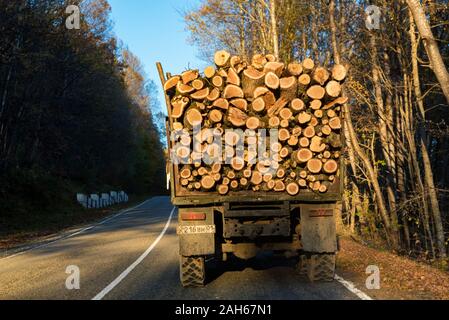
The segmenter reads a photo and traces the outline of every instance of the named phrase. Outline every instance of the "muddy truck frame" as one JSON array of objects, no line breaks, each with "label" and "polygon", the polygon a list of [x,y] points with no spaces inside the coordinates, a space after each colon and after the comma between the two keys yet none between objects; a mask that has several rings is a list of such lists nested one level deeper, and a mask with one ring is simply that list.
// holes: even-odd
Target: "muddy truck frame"
[{"label": "muddy truck frame", "polygon": [[[297,196],[291,196],[285,193],[243,191],[229,192],[225,197],[216,192],[185,191],[180,184],[180,167],[172,162],[167,155],[167,176],[169,184],[172,204],[178,208],[178,223],[177,232],[179,239],[180,283],[185,287],[199,287],[205,285],[207,268],[206,262],[213,258],[226,262],[231,255],[244,260],[253,259],[259,252],[266,251],[285,253],[286,257],[296,257],[298,262],[296,266],[298,273],[312,281],[334,281],[337,253],[338,247],[336,229],[336,210],[342,198],[342,180],[344,165],[340,165],[340,174],[324,195],[303,189]],[[166,118],[168,151],[172,149],[170,116]],[[164,74],[161,64],[156,63],[162,84],[170,78],[170,74]],[[170,109],[170,100],[166,94],[167,109]]]}]

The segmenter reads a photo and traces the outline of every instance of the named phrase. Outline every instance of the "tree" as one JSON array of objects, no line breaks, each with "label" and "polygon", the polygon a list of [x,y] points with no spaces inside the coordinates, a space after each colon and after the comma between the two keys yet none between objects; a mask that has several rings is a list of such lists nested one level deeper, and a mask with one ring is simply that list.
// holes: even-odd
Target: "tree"
[{"label": "tree", "polygon": [[415,22],[423,40],[426,51],[431,63],[432,68],[440,84],[447,101],[449,104],[449,73],[446,68],[438,46],[438,44],[434,36],[430,25],[427,19],[423,9],[419,1],[417,0],[406,0],[409,7],[413,15]]},{"label": "tree", "polygon": [[[121,54],[117,41],[111,34],[110,6],[106,0],[82,0],[31,1],[22,0],[18,1],[0,1],[0,30],[3,40],[0,44],[0,129],[0,180],[8,182],[0,184],[0,203],[5,203],[22,185],[27,191],[22,203],[32,203],[34,198],[41,198],[50,187],[48,181],[57,181],[71,186],[69,195],[65,194],[66,190],[57,190],[53,196],[65,203],[78,191],[91,192],[113,188],[121,188],[129,192],[145,194],[162,190],[164,160],[159,135],[155,128],[149,107],[152,97],[146,90],[146,78],[138,61],[129,51],[125,59]],[[65,9],[70,4],[80,6],[82,13],[81,30],[67,30],[65,24]],[[48,207],[54,203],[49,196]]]}]

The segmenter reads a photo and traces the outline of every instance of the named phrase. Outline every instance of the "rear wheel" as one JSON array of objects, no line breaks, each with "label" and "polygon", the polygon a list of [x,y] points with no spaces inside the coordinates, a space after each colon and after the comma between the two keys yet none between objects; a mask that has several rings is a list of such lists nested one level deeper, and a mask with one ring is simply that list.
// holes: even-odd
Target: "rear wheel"
[{"label": "rear wheel", "polygon": [[199,287],[204,286],[205,280],[205,257],[188,257],[180,256],[180,280],[183,287]]},{"label": "rear wheel", "polygon": [[313,254],[309,255],[301,255],[299,260],[298,267],[298,271],[300,275],[306,277],[313,282],[317,281],[330,282],[334,280],[335,273],[336,259],[335,254]]}]

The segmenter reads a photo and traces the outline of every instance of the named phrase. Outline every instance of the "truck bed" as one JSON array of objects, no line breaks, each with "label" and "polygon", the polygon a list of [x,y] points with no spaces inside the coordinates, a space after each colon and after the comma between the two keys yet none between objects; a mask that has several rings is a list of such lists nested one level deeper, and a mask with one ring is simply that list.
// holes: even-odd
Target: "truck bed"
[{"label": "truck bed", "polygon": [[226,202],[251,202],[258,203],[278,201],[288,201],[294,203],[301,203],[313,202],[317,203],[336,202],[341,200],[342,180],[338,177],[326,193],[322,194],[313,192],[308,190],[302,190],[297,196],[291,196],[286,192],[276,192],[272,191],[266,192],[255,192],[250,190],[230,192],[224,197],[217,192],[211,192],[195,191],[191,192],[184,189],[180,186],[179,170],[177,165],[170,164],[170,176],[171,198],[173,204],[177,206],[183,206],[216,205],[220,205]]}]

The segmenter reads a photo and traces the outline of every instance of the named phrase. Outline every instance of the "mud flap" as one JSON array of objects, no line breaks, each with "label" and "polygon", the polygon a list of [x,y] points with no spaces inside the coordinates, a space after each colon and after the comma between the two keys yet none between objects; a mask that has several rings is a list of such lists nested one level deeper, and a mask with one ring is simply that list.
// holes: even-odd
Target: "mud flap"
[{"label": "mud flap", "polygon": [[[179,242],[179,254],[185,257],[213,255],[215,252],[215,233],[199,233],[179,234],[178,230]],[[179,227],[202,226],[214,226],[214,221],[213,208],[179,208],[179,213],[178,217],[179,223]],[[203,220],[189,221],[183,220],[182,217],[186,213],[205,213],[205,219]]]},{"label": "mud flap", "polygon": [[301,240],[303,249],[305,252],[318,253],[335,253],[337,250],[337,243],[335,213],[335,203],[329,204],[304,204],[300,206],[301,214]]}]

